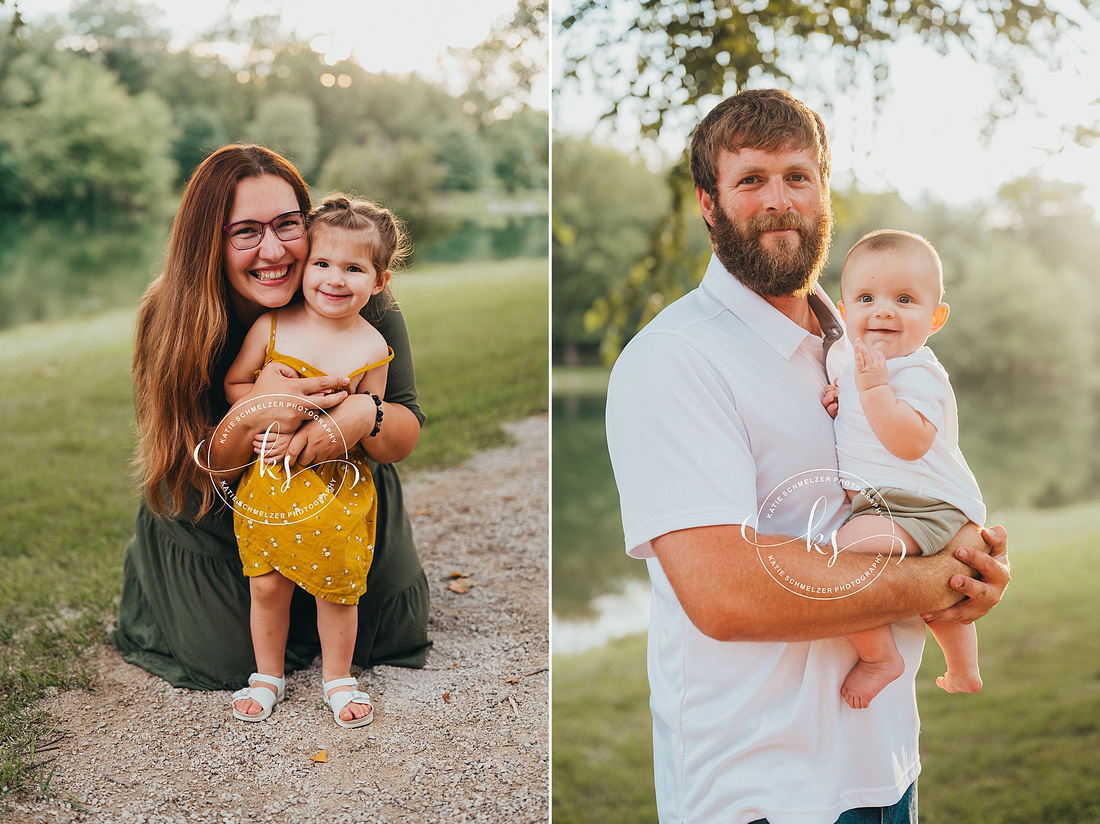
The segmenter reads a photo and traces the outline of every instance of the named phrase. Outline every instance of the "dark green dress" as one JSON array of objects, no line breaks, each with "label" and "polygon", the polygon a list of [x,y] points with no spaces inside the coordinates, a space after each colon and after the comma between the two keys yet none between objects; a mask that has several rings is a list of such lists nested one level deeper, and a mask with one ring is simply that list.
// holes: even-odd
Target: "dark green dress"
[{"label": "dark green dress", "polygon": [[[243,572],[234,535],[232,511],[225,505],[196,522],[183,517],[166,519],[153,515],[143,499],[136,518],[135,533],[126,548],[118,627],[111,635],[123,659],[165,679],[174,686],[201,689],[238,689],[255,669],[249,624],[249,583]],[[353,661],[360,666],[390,665],[422,668],[431,642],[426,635],[430,592],[413,540],[396,467],[371,463],[378,496],[377,543],[364,597],[360,598],[358,631]],[[388,371],[385,401],[407,406],[423,425],[424,416],[419,407],[407,328],[396,305],[373,323],[396,353]],[[320,651],[314,597],[296,589],[291,608],[291,624],[286,653],[287,672],[308,666]],[[218,420],[228,409],[222,391],[225,376],[248,331],[232,313],[226,344],[212,377],[211,407]]]}]

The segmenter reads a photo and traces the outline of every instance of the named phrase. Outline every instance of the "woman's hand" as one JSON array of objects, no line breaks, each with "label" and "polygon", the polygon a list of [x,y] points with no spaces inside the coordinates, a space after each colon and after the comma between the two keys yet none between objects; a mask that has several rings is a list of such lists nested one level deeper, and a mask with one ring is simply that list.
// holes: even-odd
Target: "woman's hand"
[{"label": "woman's hand", "polygon": [[276,362],[264,367],[250,391],[236,403],[216,429],[211,440],[210,467],[227,479],[236,476],[252,459],[256,440],[269,431],[289,435],[298,429],[303,420],[319,417],[317,410],[335,406],[347,397],[347,377],[336,376],[301,378],[292,367]]},{"label": "woman's hand", "polygon": [[327,410],[343,401],[348,396],[344,388],[348,383],[348,378],[337,376],[302,377],[291,367],[283,363],[273,362],[264,367],[249,393],[234,405],[230,415],[247,414],[246,430],[252,434],[255,442],[266,432],[276,432],[282,435],[292,435],[304,421],[318,418],[318,409]]},{"label": "woman's hand", "polygon": [[[383,403],[383,420],[376,437],[369,437],[376,424],[378,406],[368,394],[353,394],[334,408],[329,409],[324,421],[311,420],[303,424],[296,434],[295,446],[302,445],[298,460],[302,466],[343,457],[345,448],[350,449],[358,442],[362,445],[371,459],[378,463],[392,463],[402,460],[410,454],[417,443],[420,431],[419,421],[408,408],[399,404]],[[335,433],[335,438],[330,437],[330,432]]]},{"label": "woman's hand", "polygon": [[[309,417],[309,410],[317,408],[328,409],[338,404],[348,396],[345,388],[349,382],[348,378],[337,376],[302,377],[291,367],[281,362],[273,362],[264,367],[251,390],[236,406],[262,397],[281,396],[282,404],[262,408],[265,427],[274,422],[278,422],[283,432],[295,429],[297,424]],[[310,401],[301,410],[289,401],[295,398]]]}]

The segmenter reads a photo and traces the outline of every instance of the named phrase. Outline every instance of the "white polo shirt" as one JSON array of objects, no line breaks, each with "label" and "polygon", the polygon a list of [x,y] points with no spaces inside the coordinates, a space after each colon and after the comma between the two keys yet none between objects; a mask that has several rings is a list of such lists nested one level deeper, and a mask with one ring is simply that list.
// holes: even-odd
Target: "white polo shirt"
[{"label": "white polo shirt", "polygon": [[[607,400],[607,439],[619,490],[628,554],[647,559],[653,587],[648,652],[658,813],[661,822],[743,824],[764,817],[772,824],[831,824],[846,809],[894,804],[919,773],[914,675],[923,649],[925,626],[918,617],[893,624],[907,672],[883,690],[867,710],[852,710],[838,690],[857,657],[845,638],[795,643],[719,642],[702,635],[687,618],[652,551],[651,540],[671,531],[710,525],[746,524],[766,534],[805,536],[812,511],[815,536],[837,530],[848,509],[838,481],[833,422],[820,402],[826,383],[821,338],[806,332],[732,277],[713,257],[700,287],[666,309],[629,343],[613,369]],[[840,342],[829,350],[830,368],[842,369],[848,343]],[[836,309],[818,289],[830,313]]]}]

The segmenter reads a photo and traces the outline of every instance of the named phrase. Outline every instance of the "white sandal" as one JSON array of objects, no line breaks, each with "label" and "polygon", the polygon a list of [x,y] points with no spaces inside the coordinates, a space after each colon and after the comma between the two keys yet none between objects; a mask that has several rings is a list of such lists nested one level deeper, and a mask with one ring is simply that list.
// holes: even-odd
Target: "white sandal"
[{"label": "white sandal", "polygon": [[[336,723],[340,726],[346,728],[356,728],[370,724],[373,719],[373,707],[369,695],[357,689],[357,679],[353,677],[346,677],[323,682],[323,690],[326,702],[332,710]],[[367,714],[363,717],[347,721],[340,717],[340,711],[349,703],[364,704],[370,708]],[[340,691],[330,694],[331,689],[343,686],[349,686],[353,689],[349,691]]]},{"label": "white sandal", "polygon": [[[271,715],[273,706],[284,698],[285,679],[257,673],[253,673],[248,680],[250,686],[237,691],[232,696],[234,703],[239,700],[249,698],[261,705],[262,709],[259,713],[250,714],[241,712],[233,705],[233,716],[237,719],[250,722],[262,721]],[[261,687],[251,686],[257,681],[271,685],[276,691]]]}]

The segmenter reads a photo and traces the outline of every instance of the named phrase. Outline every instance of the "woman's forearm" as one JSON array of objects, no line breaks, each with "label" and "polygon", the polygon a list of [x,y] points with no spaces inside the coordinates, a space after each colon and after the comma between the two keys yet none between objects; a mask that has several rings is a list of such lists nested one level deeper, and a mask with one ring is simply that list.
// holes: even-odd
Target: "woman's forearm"
[{"label": "woman's forearm", "polygon": [[222,480],[234,480],[252,459],[256,439],[266,431],[282,435],[296,431],[304,419],[318,417],[316,410],[328,408],[338,404],[347,396],[343,390],[348,378],[330,376],[299,378],[292,368],[276,362],[265,367],[255,384],[235,404],[210,435],[209,467]]},{"label": "woman's forearm", "polygon": [[369,434],[376,428],[378,407],[371,395],[357,394],[349,397],[329,412],[331,420],[339,434],[335,439],[328,434],[331,428],[327,423],[322,427],[317,421],[306,423],[304,429],[308,442],[299,458],[306,463],[335,459],[342,456],[345,450],[357,443],[361,444],[370,459],[378,463],[394,463],[406,458],[417,444],[420,431],[419,421],[411,410],[400,404],[382,403],[383,419],[375,436]]},{"label": "woman's forearm", "polygon": [[269,424],[259,409],[254,409],[248,404],[247,392],[210,434],[209,467],[218,479],[231,482],[235,480],[254,457],[254,442],[257,436],[263,432]]},{"label": "woman's forearm", "polygon": [[[360,441],[370,458],[378,463],[395,463],[404,459],[411,453],[417,444],[420,432],[420,423],[411,410],[399,404],[382,403],[383,419],[378,434],[372,438],[369,434]],[[376,419],[371,417],[372,430]]]}]

